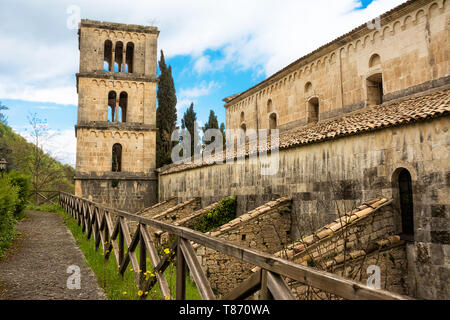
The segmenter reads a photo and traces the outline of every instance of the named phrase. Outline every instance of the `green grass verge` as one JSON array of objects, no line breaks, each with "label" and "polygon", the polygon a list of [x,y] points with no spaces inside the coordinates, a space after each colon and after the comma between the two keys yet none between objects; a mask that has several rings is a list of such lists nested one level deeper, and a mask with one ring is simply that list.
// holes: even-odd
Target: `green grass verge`
[{"label": "green grass verge", "polygon": [[[97,277],[99,285],[104,289],[108,299],[113,300],[135,300],[139,299],[139,291],[136,284],[134,274],[137,270],[133,270],[130,264],[122,277],[118,271],[118,267],[112,252],[108,260],[104,258],[101,247],[96,251],[93,236],[89,241],[78,225],[76,220],[62,209],[59,205],[44,205],[39,207],[27,207],[28,210],[54,212],[60,214],[64,220],[65,225],[69,228],[82,252],[86,258],[88,266],[93,270]],[[186,288],[186,300],[201,300],[201,297],[192,279],[187,275]],[[172,293],[175,293],[176,281],[176,268],[172,263],[164,273]],[[158,284],[156,284],[148,294],[147,299],[152,300],[164,300],[160,292]],[[147,257],[147,270],[152,270],[150,261]],[[139,260],[139,250],[136,250],[137,256]],[[148,273],[148,277],[153,276]]]}]

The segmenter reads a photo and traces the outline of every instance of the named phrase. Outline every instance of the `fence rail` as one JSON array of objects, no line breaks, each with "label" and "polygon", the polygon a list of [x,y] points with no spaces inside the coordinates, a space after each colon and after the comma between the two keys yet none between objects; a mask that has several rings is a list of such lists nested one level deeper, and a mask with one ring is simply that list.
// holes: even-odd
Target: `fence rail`
[{"label": "fence rail", "polygon": [[[169,299],[173,298],[163,271],[176,259],[176,286],[175,299],[180,300],[185,300],[186,280],[187,267],[203,300],[212,300],[216,298],[197,258],[191,242],[196,243],[261,268],[222,299],[227,300],[246,299],[260,290],[260,299],[294,300],[295,298],[283,277],[295,280],[304,284],[346,299],[367,300],[403,300],[409,298],[382,290],[373,289],[351,280],[329,273],[294,263],[269,254],[236,245],[218,238],[212,237],[190,229],[135,215],[119,210],[107,207],[67,193],[61,192],[59,196],[59,200],[62,207],[75,218],[90,240],[92,236],[97,250],[101,245],[105,259],[109,259],[112,251],[121,274],[125,272],[130,262],[134,270],[140,270],[135,276],[136,284],[144,293],[141,298],[145,298],[145,292],[149,292],[157,283],[163,296]],[[147,226],[162,230],[177,237],[171,247],[164,256],[160,257]],[[155,275],[147,280],[144,275],[147,270],[147,253]],[[131,238],[127,221],[133,221],[138,223],[136,231]],[[139,261],[136,254],[136,250],[140,250]]]}]

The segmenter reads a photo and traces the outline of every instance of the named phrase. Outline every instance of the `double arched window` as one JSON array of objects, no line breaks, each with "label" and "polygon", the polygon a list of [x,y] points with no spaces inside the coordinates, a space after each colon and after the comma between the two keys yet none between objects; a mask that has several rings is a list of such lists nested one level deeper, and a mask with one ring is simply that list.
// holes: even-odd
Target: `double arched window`
[{"label": "double arched window", "polygon": [[115,91],[110,91],[108,95],[108,101],[107,122],[126,122],[128,99],[128,94],[125,92],[121,92],[117,101],[117,95]]},{"label": "double arched window", "polygon": [[106,40],[104,44],[104,64],[103,69],[104,71],[115,72],[132,73],[134,68],[134,43],[128,42],[125,46],[122,41],[117,41],[114,45],[111,40]]}]

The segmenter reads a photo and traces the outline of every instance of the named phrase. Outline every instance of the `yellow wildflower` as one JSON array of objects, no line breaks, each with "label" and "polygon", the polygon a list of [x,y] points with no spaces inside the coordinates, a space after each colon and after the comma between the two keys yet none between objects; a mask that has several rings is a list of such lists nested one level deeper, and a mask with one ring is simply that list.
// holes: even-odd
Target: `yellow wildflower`
[{"label": "yellow wildflower", "polygon": [[127,292],[125,291],[121,294],[126,295],[127,295]]},{"label": "yellow wildflower", "polygon": [[142,296],[143,295],[143,291],[141,290],[138,291],[138,296]]},{"label": "yellow wildflower", "polygon": [[168,248],[164,249],[164,253],[167,254],[171,253],[170,252],[170,250],[171,249]]},{"label": "yellow wildflower", "polygon": [[169,296],[165,296],[165,300],[170,300],[170,297]]}]

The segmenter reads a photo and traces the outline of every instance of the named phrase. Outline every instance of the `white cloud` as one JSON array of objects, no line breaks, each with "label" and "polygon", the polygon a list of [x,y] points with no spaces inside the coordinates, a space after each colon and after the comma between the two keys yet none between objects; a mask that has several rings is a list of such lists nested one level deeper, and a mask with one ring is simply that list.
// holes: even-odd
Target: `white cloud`
[{"label": "white cloud", "polygon": [[[79,62],[78,39],[76,31],[67,29],[68,15],[65,10],[73,3],[81,8],[81,17],[96,20],[147,25],[153,21],[161,31],[158,48],[163,49],[167,58],[179,55],[189,55],[194,62],[191,69],[199,75],[209,72],[250,70],[258,74],[263,73],[268,76],[311,51],[396,6],[405,0],[376,0],[365,10],[353,10],[361,5],[358,0],[282,0],[248,0],[244,1],[232,0],[134,0],[132,4],[117,0],[44,0],[38,1],[16,0],[1,0],[0,5],[0,38],[2,42],[0,53],[0,99],[15,99],[62,104],[78,104],[74,76],[78,69]],[[214,88],[210,81],[179,91],[177,110],[181,110],[200,97],[211,93]],[[69,163],[74,163],[75,152],[73,130],[60,134],[67,139],[55,140],[54,150],[62,152],[62,157]],[[209,50],[221,52],[220,58],[208,54]]]},{"label": "white cloud", "polygon": [[198,86],[191,88],[185,89],[181,89],[178,94],[182,99],[185,98],[196,98],[207,95],[214,89],[220,87],[219,84],[214,81],[207,83],[203,80]]},{"label": "white cloud", "polygon": [[[160,30],[159,45],[168,57],[179,55],[191,55],[194,59],[193,71],[201,73],[219,70],[262,69],[268,76],[305,54],[399,4],[404,0],[375,0],[366,10],[353,11],[361,4],[356,0],[317,0],[313,1],[285,0],[248,0],[244,2],[236,0],[198,0],[194,1],[172,0],[133,1],[132,5],[124,5],[123,1],[113,0],[65,0],[57,1],[43,0],[38,3],[22,0],[3,0],[0,6],[0,36],[2,43],[0,54],[0,98],[19,99],[77,104],[74,75],[77,71],[79,56],[76,31],[66,28],[68,16],[66,9],[73,4],[80,6],[82,18],[138,24],[156,23]],[[221,50],[224,56],[215,60],[205,54],[206,50]]]},{"label": "white cloud", "polygon": [[0,97],[4,99],[14,99],[27,101],[48,102],[65,105],[69,104],[76,105],[78,104],[78,98],[75,86],[57,87],[53,87],[47,88],[36,85],[32,86],[26,85],[22,87],[20,84],[8,82],[5,85],[0,78]]}]

